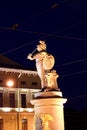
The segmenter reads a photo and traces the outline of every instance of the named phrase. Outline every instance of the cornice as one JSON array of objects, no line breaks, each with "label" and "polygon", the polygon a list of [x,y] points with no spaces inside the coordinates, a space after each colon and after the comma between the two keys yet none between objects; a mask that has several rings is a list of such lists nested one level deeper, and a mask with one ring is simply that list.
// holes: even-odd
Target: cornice
[{"label": "cornice", "polygon": [[18,69],[6,68],[0,67],[0,72],[6,72],[15,73],[24,74],[28,74],[37,75],[37,71],[33,71],[29,70]]}]

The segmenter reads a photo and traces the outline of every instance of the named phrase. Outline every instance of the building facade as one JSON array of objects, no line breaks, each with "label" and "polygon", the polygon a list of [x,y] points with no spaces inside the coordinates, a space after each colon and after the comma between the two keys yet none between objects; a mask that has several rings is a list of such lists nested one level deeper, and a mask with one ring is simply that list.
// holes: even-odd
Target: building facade
[{"label": "building facade", "polygon": [[34,114],[33,105],[31,105],[30,100],[33,99],[33,95],[37,92],[40,91],[41,86],[40,79],[36,71],[32,71],[20,69],[5,68],[1,67],[0,70],[0,130],[7,130],[5,129],[12,130],[34,130]]}]

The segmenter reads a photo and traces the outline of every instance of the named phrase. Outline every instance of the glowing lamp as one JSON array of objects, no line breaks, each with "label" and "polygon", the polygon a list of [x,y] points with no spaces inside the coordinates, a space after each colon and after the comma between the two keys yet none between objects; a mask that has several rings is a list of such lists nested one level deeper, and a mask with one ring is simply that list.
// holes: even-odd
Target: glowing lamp
[{"label": "glowing lamp", "polygon": [[14,84],[13,80],[8,80],[6,84],[8,85],[6,86],[12,87]]}]

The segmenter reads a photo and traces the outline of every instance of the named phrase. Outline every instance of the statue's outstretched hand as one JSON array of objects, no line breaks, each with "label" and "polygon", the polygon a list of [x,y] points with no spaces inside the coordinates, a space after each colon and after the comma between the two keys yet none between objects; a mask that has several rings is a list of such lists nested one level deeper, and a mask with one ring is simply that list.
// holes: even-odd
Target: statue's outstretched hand
[{"label": "statue's outstretched hand", "polygon": [[30,53],[27,57],[27,59],[33,60],[33,55]]}]

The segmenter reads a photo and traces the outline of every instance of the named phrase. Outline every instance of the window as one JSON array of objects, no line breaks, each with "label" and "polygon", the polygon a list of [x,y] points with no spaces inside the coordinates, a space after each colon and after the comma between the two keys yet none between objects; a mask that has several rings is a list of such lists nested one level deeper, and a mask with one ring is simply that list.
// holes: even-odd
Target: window
[{"label": "window", "polygon": [[3,130],[3,119],[0,119],[0,130]]},{"label": "window", "polygon": [[26,85],[26,82],[25,81],[21,81],[21,83],[22,85]]},{"label": "window", "polygon": [[0,92],[0,107],[3,107],[3,94],[4,93]]},{"label": "window", "polygon": [[21,94],[21,106],[22,108],[26,108],[26,94]]},{"label": "window", "polygon": [[22,130],[28,130],[27,124],[28,126],[27,119],[22,119]]},{"label": "window", "polygon": [[0,83],[2,83],[2,80],[0,78]]},{"label": "window", "polygon": [[32,82],[33,87],[34,86],[37,86],[37,82]]},{"label": "window", "polygon": [[10,105],[10,107],[13,107],[14,109],[15,105],[15,93],[9,93]]}]

